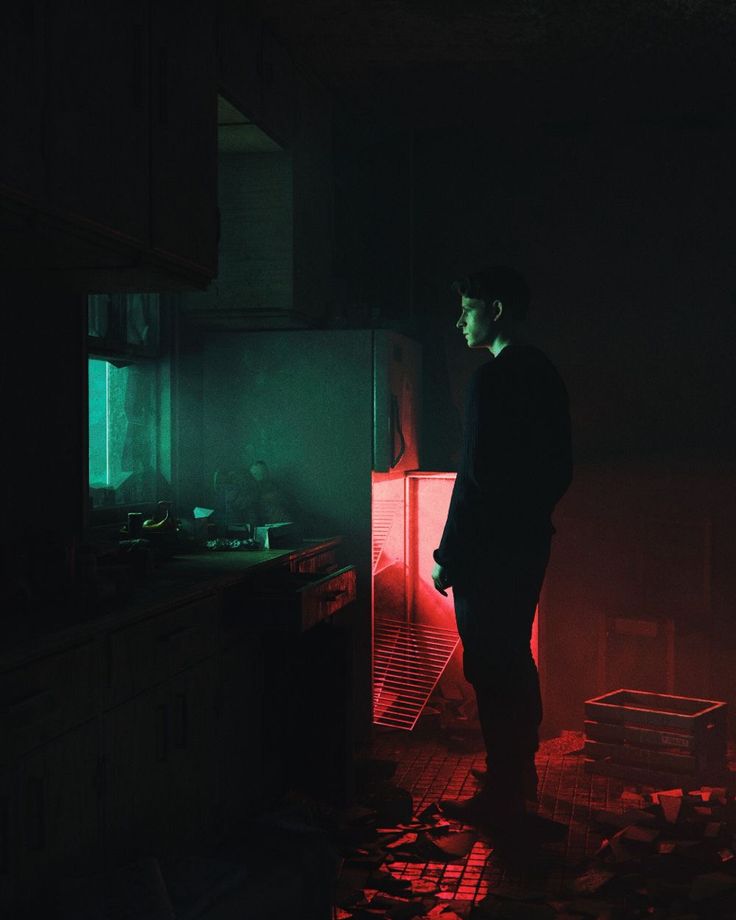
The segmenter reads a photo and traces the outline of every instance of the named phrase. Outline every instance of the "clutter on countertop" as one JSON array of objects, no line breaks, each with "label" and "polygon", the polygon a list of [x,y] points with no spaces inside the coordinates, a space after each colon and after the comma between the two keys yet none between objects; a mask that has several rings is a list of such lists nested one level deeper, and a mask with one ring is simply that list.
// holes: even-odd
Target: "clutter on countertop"
[{"label": "clutter on countertop", "polygon": [[292,521],[299,519],[297,504],[284,485],[273,476],[267,464],[261,459],[246,468],[235,468],[216,470],[213,477],[214,511],[212,519],[219,529],[218,536],[228,532],[232,525],[241,526],[237,522],[248,522],[249,527],[265,526],[265,522]]}]

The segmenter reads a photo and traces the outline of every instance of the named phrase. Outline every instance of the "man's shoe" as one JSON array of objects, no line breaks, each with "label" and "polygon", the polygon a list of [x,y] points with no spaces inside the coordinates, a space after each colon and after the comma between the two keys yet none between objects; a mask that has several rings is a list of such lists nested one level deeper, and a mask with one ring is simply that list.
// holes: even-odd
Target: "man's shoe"
[{"label": "man's shoe", "polygon": [[526,815],[523,801],[515,801],[508,796],[501,800],[486,790],[482,790],[470,798],[462,801],[452,800],[444,800],[439,802],[439,806],[443,814],[447,817],[460,822],[486,830],[505,830],[525,823]]},{"label": "man's shoe", "polygon": [[[538,794],[538,778],[536,767],[532,765],[531,769],[524,771],[523,780],[523,788],[525,801],[537,803],[539,801]],[[482,789],[489,789],[492,781],[491,776],[487,770],[483,770],[476,768],[471,768],[471,773]]]},{"label": "man's shoe", "polygon": [[470,798],[463,800],[443,800],[438,803],[443,814],[447,817],[467,824],[474,825],[485,819],[491,808],[490,798],[485,789],[480,791]]}]

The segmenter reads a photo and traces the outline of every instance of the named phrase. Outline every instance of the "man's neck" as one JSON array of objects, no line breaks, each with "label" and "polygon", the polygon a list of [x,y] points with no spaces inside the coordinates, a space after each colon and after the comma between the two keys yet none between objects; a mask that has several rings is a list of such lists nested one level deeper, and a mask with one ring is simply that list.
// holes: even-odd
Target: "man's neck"
[{"label": "man's neck", "polygon": [[510,335],[504,334],[499,334],[490,344],[488,348],[495,359],[501,352],[505,348],[512,343],[512,339]]}]

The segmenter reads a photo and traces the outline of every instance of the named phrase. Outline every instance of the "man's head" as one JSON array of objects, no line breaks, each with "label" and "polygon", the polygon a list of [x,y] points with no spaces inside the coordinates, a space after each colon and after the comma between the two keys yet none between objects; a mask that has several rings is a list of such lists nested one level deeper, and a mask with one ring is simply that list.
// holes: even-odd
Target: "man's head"
[{"label": "man's head", "polygon": [[[517,323],[522,322],[526,316],[530,300],[529,289],[523,277],[513,269],[501,266],[496,266],[471,273],[455,282],[452,287],[461,298],[461,314],[457,324],[465,336],[469,347],[473,348],[488,347],[496,354],[508,341]],[[494,348],[494,341],[499,346]]]}]

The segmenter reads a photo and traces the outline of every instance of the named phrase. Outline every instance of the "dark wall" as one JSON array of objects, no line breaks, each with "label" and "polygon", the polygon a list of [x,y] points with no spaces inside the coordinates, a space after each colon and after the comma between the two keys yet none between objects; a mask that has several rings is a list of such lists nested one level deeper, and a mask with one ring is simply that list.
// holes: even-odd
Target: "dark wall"
[{"label": "dark wall", "polygon": [[[535,301],[525,333],[556,362],[569,388],[577,467],[575,481],[554,515],[558,531],[540,607],[540,650],[547,733],[582,725],[584,699],[621,686],[725,699],[736,705],[730,663],[736,654],[736,630],[731,612],[736,583],[732,563],[736,547],[731,521],[736,511],[736,371],[731,352],[736,336],[736,279],[731,251],[736,229],[736,121],[728,95],[732,82],[702,58],[650,57],[634,63],[616,55],[604,65],[576,65],[550,73],[500,75],[495,86],[468,78],[456,104],[431,104],[363,138],[351,132],[351,196],[341,202],[354,224],[340,241],[357,287],[367,277],[383,312],[379,320],[417,336],[424,344],[422,468],[455,470],[461,444],[464,391],[471,372],[487,355],[469,351],[454,326],[458,306],[449,284],[463,270],[494,261],[513,263],[528,275]],[[401,303],[402,278],[410,278],[413,294]],[[410,210],[410,243],[399,233]],[[399,151],[413,150],[408,170]]]},{"label": "dark wall", "polygon": [[[510,261],[527,273],[535,298],[527,333],[552,354],[568,383],[573,407],[576,453],[580,461],[628,456],[733,457],[736,441],[733,419],[736,372],[729,345],[736,332],[736,277],[731,255],[736,223],[734,211],[736,132],[727,126],[673,120],[645,121],[618,117],[585,123],[541,125],[532,129],[464,130],[424,136],[416,142],[416,256],[417,302],[425,309],[432,336],[441,336],[450,379],[462,378],[478,356],[469,354],[452,326],[456,307],[447,282],[463,269],[492,260]],[[430,438],[426,444],[430,465],[442,467],[451,462],[454,444]],[[436,407],[429,400],[426,417],[432,418]],[[451,401],[458,403],[458,388],[451,388]],[[439,390],[434,397],[437,403],[447,397]]]},{"label": "dark wall", "polygon": [[733,261],[736,131],[726,120],[679,113],[673,103],[659,112],[601,110],[597,114],[525,123],[517,117],[482,128],[456,127],[419,133],[415,146],[415,304],[425,355],[423,467],[454,470],[460,445],[463,395],[471,370],[487,355],[469,352],[454,326],[458,306],[448,284],[461,270],[495,260],[514,264],[527,274],[535,296],[526,334],[554,359],[570,392],[577,476],[554,516],[558,531],[542,603],[541,647],[547,731],[582,726],[583,699],[623,686],[735,700],[728,664],[736,650],[736,633],[729,610],[736,584],[730,565],[736,545],[729,521],[736,509],[736,374],[731,345],[736,339],[736,278]]}]

